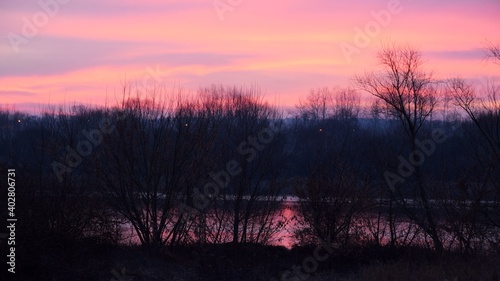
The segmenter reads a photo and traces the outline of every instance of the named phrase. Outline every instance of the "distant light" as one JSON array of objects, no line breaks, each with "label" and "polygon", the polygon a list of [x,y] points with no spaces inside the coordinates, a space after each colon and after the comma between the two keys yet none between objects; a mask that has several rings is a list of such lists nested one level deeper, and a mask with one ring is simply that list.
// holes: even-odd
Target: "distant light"
[{"label": "distant light", "polygon": [[16,121],[19,123],[21,123],[21,120],[19,119]]},{"label": "distant light", "polygon": [[185,126],[187,127],[188,125],[186,122]]},{"label": "distant light", "polygon": [[318,130],[321,132],[324,130],[321,128]]}]

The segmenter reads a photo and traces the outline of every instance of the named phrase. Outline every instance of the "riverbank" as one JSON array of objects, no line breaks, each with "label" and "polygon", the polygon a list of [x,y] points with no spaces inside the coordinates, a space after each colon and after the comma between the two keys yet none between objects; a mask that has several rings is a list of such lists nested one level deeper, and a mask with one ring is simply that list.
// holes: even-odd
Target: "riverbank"
[{"label": "riverbank", "polygon": [[135,246],[98,245],[86,241],[70,247],[56,248],[41,252],[31,260],[21,259],[17,275],[21,280],[54,281],[78,280],[129,281],[149,281],[172,280],[180,281],[201,280],[213,281],[252,280],[292,280],[296,281],[349,280],[433,280],[438,281],[451,280],[500,280],[500,253],[466,255],[455,253],[446,253],[439,255],[432,251],[422,248],[392,249],[388,247],[349,247],[349,249],[334,249],[318,246],[307,246],[288,249],[281,247],[250,244],[240,245],[225,244],[215,245],[193,245],[174,248],[159,254],[152,255],[140,247]]}]

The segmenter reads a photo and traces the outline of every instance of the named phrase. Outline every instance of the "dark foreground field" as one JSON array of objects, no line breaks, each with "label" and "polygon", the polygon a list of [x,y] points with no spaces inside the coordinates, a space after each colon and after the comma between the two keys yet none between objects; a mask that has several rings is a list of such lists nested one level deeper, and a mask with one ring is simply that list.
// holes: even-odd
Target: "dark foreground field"
[{"label": "dark foreground field", "polygon": [[230,244],[200,246],[196,245],[179,247],[166,252],[153,255],[135,246],[98,245],[94,243],[84,243],[70,247],[62,245],[47,249],[29,257],[19,258],[17,272],[14,276],[20,280],[52,281],[81,280],[126,281],[181,280],[288,280],[409,280],[500,280],[500,254],[470,255],[447,253],[439,255],[423,248],[392,249],[385,247],[352,247],[347,250],[337,249],[327,258],[327,252],[324,248],[317,252],[322,261],[314,260],[316,246],[297,247],[290,250],[280,247],[249,244],[234,245]]}]

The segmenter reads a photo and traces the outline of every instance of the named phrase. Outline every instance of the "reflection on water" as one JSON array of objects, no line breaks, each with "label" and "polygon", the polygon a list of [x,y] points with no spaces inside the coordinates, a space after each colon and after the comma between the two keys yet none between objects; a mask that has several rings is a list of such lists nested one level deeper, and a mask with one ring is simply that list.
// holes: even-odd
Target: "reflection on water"
[{"label": "reflection on water", "polygon": [[[298,210],[299,205],[297,201],[292,199],[276,203],[281,204],[281,208],[274,214],[273,221],[275,225],[282,223],[283,227],[279,228],[280,230],[275,232],[269,239],[268,244],[278,246],[283,246],[287,248],[291,248],[299,242],[295,236],[295,231],[304,228],[300,224],[300,213]],[[140,240],[131,223],[125,223],[122,227],[122,243],[127,244],[140,244]],[[221,238],[221,242],[228,242],[232,241],[232,234],[226,225],[227,231],[220,232]],[[212,217],[208,216],[206,224],[210,226],[213,229],[218,229],[222,224]],[[195,239],[196,228],[192,227],[189,234],[194,241]],[[172,221],[176,221],[175,217]],[[254,229],[254,231],[258,231],[258,229]]]},{"label": "reflection on water", "polygon": [[[279,231],[274,232],[267,244],[278,246],[282,246],[289,249],[300,243],[296,233],[304,230],[307,226],[303,225],[303,219],[299,211],[300,204],[296,198],[288,198],[277,204],[281,204],[281,208],[274,215],[273,219],[276,223],[281,222],[285,223]],[[391,233],[388,219],[378,214],[372,213],[368,213],[359,215],[354,218],[349,233],[359,241],[357,242],[384,245],[391,243]],[[394,231],[392,239],[396,241],[396,245],[408,245],[412,244],[423,245],[431,245],[432,243],[422,230],[416,224],[399,217],[394,225]],[[122,242],[126,244],[141,244],[138,236],[131,224],[123,224],[122,233],[123,238]],[[226,225],[226,231],[222,231],[219,235],[221,235],[220,243],[232,242],[232,234]],[[450,247],[454,247],[456,244],[454,237],[448,233],[443,233],[442,236]],[[215,230],[222,224],[208,216],[206,224],[210,226]],[[193,227],[189,232],[189,235],[193,241],[196,241],[196,228]]]}]

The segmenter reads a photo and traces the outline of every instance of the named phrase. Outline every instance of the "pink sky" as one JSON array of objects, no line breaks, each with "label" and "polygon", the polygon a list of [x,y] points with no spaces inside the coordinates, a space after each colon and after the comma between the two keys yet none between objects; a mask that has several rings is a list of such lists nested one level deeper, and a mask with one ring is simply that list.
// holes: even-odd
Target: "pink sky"
[{"label": "pink sky", "polygon": [[[44,9],[35,1],[0,1],[0,105],[36,112],[41,104],[79,103],[102,105],[107,100],[113,105],[124,79],[148,87],[157,82],[169,89],[178,86],[194,91],[200,87],[213,84],[259,86],[270,101],[291,107],[312,88],[327,86],[347,86],[351,83],[353,75],[376,69],[375,55],[383,42],[391,41],[410,44],[420,49],[425,57],[427,69],[434,72],[437,78],[457,76],[478,81],[500,77],[500,66],[485,60],[482,49],[490,42],[500,42],[500,2],[496,0],[480,0],[476,1],[454,0],[433,1],[427,0],[358,0],[352,1],[310,0],[269,1],[257,0],[167,0],[159,1],[103,0],[40,0],[49,7]],[[356,46],[354,39],[357,29],[364,30],[374,19],[372,14],[383,10],[391,16],[385,22],[377,23],[365,46],[357,45],[357,51],[349,59],[343,54],[341,46]],[[27,29],[25,19],[34,24],[34,30]],[[220,7],[229,7],[226,11],[216,10],[214,2]]]}]

